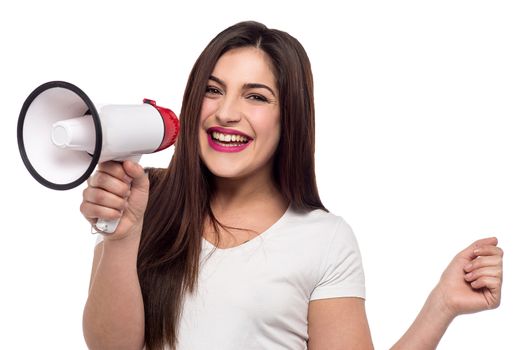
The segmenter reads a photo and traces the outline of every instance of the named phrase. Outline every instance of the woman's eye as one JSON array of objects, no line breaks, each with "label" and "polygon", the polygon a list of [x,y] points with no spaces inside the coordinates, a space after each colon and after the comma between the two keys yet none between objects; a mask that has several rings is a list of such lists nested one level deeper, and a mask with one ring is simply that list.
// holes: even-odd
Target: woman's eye
[{"label": "woman's eye", "polygon": [[268,102],[268,99],[265,97],[261,95],[257,94],[252,94],[248,96],[247,97],[247,98],[253,100],[263,102]]},{"label": "woman's eye", "polygon": [[207,86],[206,91],[207,94],[221,94],[221,92],[218,88],[211,86]]}]

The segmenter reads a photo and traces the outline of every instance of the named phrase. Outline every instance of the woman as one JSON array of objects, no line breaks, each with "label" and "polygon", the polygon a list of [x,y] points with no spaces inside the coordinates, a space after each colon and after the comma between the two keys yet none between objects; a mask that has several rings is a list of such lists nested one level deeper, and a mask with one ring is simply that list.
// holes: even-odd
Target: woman
[{"label": "woman", "polygon": [[[312,76],[307,55],[299,42],[289,35],[254,22],[243,22],[228,28],[211,41],[198,59],[189,77],[181,113],[181,131],[174,156],[167,170],[150,170],[147,175],[140,166],[130,162],[101,164],[84,191],[81,212],[93,224],[97,218],[111,219],[122,218],[116,231],[96,246],[89,294],[84,313],[84,333],[88,346],[93,349],[158,349],[175,347],[183,349],[372,349],[372,344],[364,306],[364,281],[359,250],[352,231],[345,222],[325,209],[318,195],[314,171],[314,114]],[[434,349],[454,316],[459,314],[497,307],[500,301],[502,253],[494,237],[476,242],[454,258],[413,324],[393,349]]]}]

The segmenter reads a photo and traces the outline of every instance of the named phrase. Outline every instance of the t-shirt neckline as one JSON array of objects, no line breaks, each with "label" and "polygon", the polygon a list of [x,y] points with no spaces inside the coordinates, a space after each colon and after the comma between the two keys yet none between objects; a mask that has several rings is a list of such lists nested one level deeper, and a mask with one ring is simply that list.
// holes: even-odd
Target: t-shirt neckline
[{"label": "t-shirt neckline", "polygon": [[292,210],[290,203],[289,205],[281,217],[269,227],[264,231],[255,237],[243,243],[233,247],[225,248],[220,248],[209,242],[206,238],[202,237],[202,241],[204,245],[216,251],[220,251],[227,252],[242,249],[249,246],[253,244],[254,241],[258,241],[263,238],[267,236],[277,228],[282,225],[282,224],[290,214]]}]

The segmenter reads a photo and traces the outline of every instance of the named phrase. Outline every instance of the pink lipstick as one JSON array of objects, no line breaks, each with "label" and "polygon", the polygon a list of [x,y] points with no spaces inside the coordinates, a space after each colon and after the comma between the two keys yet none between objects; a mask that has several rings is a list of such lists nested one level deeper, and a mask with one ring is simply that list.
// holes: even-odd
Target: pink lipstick
[{"label": "pink lipstick", "polygon": [[217,127],[210,127],[207,131],[208,142],[210,147],[219,152],[239,152],[245,149],[251,143],[253,139],[247,135],[237,130]]}]

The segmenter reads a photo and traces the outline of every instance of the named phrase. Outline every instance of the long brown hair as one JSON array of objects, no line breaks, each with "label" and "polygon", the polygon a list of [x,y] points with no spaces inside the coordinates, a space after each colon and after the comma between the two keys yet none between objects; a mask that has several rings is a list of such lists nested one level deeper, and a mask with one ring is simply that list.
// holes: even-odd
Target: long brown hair
[{"label": "long brown hair", "polygon": [[218,59],[226,52],[235,48],[251,46],[263,50],[271,59],[279,91],[280,101],[281,131],[279,144],[274,156],[273,179],[285,198],[295,210],[307,211],[319,208],[325,210],[318,195],[314,169],[314,115],[313,82],[309,59],[301,44],[287,33],[272,29],[256,22],[242,22],[228,28],[219,34],[211,41],[198,58],[190,74],[184,95],[181,113],[181,128],[175,153],[167,169],[150,170],[150,197],[144,219],[143,231],[138,256],[138,272],[144,301],[145,319],[145,345],[148,350],[157,350],[167,346],[174,348],[185,294],[194,291],[197,285],[202,235],[205,219],[209,218],[217,225],[209,202],[214,192],[213,176],[199,158],[198,130],[201,107],[209,78]]}]

